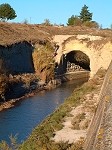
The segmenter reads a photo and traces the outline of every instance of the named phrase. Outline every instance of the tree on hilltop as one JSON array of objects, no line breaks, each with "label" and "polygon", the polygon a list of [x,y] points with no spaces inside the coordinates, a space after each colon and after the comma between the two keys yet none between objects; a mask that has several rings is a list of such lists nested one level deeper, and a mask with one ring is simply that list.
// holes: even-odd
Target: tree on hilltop
[{"label": "tree on hilltop", "polygon": [[67,26],[68,25],[72,25],[79,26],[84,24],[82,23],[91,22],[92,20],[92,13],[90,13],[87,6],[85,4],[82,8],[79,16],[75,15],[76,16],[72,15],[68,20]]},{"label": "tree on hilltop", "polygon": [[7,3],[3,4],[1,4],[0,7],[0,19],[3,21],[11,20],[17,17],[17,16],[14,9]]},{"label": "tree on hilltop", "polygon": [[89,6],[84,5],[81,10],[79,18],[81,19],[83,23],[89,21],[93,20],[92,19],[92,13],[89,12],[88,7]]},{"label": "tree on hilltop", "polygon": [[84,26],[92,28],[99,28],[99,24],[95,21],[92,21],[92,16],[93,14],[89,12],[88,7],[89,6],[84,5],[82,8],[79,16],[75,15],[76,16],[73,15],[69,18],[68,19],[67,25],[70,26]]},{"label": "tree on hilltop", "polygon": [[68,26],[71,25],[80,26],[82,23],[81,19],[77,16],[72,15],[68,20],[67,26],[68,24]]}]

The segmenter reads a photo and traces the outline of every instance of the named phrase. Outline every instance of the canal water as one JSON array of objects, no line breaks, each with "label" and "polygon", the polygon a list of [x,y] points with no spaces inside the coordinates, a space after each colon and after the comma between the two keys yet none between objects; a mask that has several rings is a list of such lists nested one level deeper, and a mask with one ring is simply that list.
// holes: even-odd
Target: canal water
[{"label": "canal water", "polygon": [[0,141],[3,140],[9,142],[9,136],[14,135],[12,136],[17,135],[18,141],[20,143],[28,137],[31,133],[34,127],[38,125],[43,119],[54,111],[58,106],[64,102],[64,99],[68,97],[76,87],[81,85],[82,84],[87,81],[87,78],[83,79],[71,81],[64,83],[58,87],[49,91],[42,91],[37,94],[33,97],[28,98],[18,102],[16,106],[10,109],[0,112]]}]

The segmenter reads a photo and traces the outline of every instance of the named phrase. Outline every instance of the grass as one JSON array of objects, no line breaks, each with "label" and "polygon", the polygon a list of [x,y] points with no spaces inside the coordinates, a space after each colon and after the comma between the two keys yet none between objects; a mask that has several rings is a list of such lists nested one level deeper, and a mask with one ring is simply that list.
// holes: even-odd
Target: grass
[{"label": "grass", "polygon": [[72,121],[73,129],[80,130],[80,122],[84,120],[85,118],[85,113],[80,113],[82,114],[78,114],[75,118],[74,117]]},{"label": "grass", "polygon": [[[76,106],[80,105],[80,104],[83,100],[84,95],[93,91],[96,90],[96,87],[92,84],[88,82],[89,83],[85,83],[82,87],[78,88],[74,91],[70,97],[65,100],[64,104],[63,104],[53,113],[44,120],[40,125],[35,128],[29,138],[21,145],[20,150],[53,150],[66,150],[71,148],[71,150],[72,150],[73,144],[69,144],[62,142],[61,143],[61,149],[60,148],[60,143],[56,143],[50,139],[55,136],[55,131],[57,131],[63,128],[62,122],[64,121],[64,117],[68,115],[71,110],[72,107],[76,107]],[[82,113],[79,118],[82,119],[85,117],[84,113],[83,115]]]},{"label": "grass", "polygon": [[[63,128],[63,126],[62,122],[63,122],[65,117],[70,115],[69,114],[69,113],[72,109],[72,107],[76,107],[82,103],[85,99],[84,100],[85,95],[94,91],[98,90],[99,82],[98,84],[98,80],[96,83],[96,75],[93,79],[88,82],[84,84],[79,88],[75,89],[71,96],[67,98],[63,104],[50,115],[39,125],[34,129],[32,133],[27,140],[22,143],[23,144],[19,146],[14,150],[82,150],[82,146],[84,142],[84,139],[81,138],[78,142],[74,144],[75,143],[70,144],[67,142],[60,141],[59,143],[54,143],[56,142],[52,141],[52,137],[56,136],[55,135],[55,132]],[[85,114],[84,113],[77,116],[79,122],[85,118]],[[3,146],[10,148],[11,149],[2,149],[5,150],[12,150],[10,146],[5,142],[2,141],[2,143],[0,145]],[[99,72],[100,77],[103,77],[105,73],[104,71],[99,71],[100,73]],[[85,122],[85,129],[88,125],[88,121],[87,124]],[[98,78],[98,73],[97,76]]]},{"label": "grass", "polygon": [[3,140],[0,144],[0,150],[17,150],[19,146],[19,144],[17,144],[17,136],[14,136],[13,138],[12,134],[9,138],[10,138],[10,145],[9,145],[4,141]]}]

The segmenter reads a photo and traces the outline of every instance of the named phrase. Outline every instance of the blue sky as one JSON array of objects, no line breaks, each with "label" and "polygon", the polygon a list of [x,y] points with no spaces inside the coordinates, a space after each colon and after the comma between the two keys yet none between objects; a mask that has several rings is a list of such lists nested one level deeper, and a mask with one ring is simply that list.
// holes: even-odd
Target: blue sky
[{"label": "blue sky", "polygon": [[85,3],[89,8],[90,12],[94,13],[93,14],[93,20],[96,21],[105,28],[110,28],[110,26],[112,23],[112,0],[0,0],[0,4],[5,3],[9,3],[14,9],[16,11],[17,17],[16,19],[12,20],[12,22],[23,22],[26,18],[30,24],[31,21],[31,23],[38,24],[44,22],[45,19],[49,19],[51,23],[61,24],[65,24],[66,25],[68,18],[72,16],[70,15],[79,15],[80,12]]}]

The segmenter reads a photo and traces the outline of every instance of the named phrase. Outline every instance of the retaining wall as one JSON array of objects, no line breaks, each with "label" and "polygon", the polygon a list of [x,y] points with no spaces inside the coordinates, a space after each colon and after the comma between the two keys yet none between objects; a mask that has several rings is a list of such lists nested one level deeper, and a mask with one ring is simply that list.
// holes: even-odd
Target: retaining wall
[{"label": "retaining wall", "polygon": [[98,107],[96,113],[93,118],[89,128],[87,136],[84,147],[84,150],[112,150],[112,61],[109,66],[103,83],[99,96],[99,102]]}]

